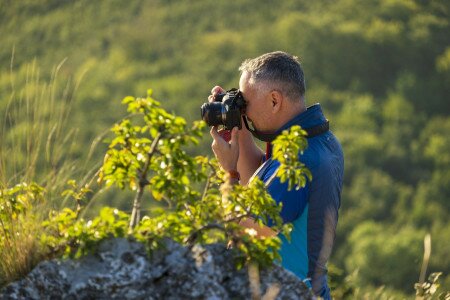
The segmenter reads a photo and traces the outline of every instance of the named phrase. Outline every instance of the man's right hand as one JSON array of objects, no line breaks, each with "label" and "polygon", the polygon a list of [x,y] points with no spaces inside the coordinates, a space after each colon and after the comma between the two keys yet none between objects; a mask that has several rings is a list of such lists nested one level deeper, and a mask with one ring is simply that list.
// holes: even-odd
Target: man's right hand
[{"label": "man's right hand", "polygon": [[219,163],[225,171],[237,171],[237,166],[239,155],[238,130],[237,126],[233,129],[231,133],[231,138],[229,142],[223,139],[218,132],[216,126],[213,126],[210,131],[211,135],[214,140],[212,144],[212,149]]}]

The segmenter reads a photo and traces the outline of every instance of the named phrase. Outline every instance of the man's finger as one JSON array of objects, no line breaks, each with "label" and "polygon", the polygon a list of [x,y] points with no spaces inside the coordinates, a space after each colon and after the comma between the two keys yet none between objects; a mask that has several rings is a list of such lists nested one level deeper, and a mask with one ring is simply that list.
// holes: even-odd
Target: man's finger
[{"label": "man's finger", "polygon": [[220,140],[218,139],[222,139],[219,134],[217,130],[217,126],[212,126],[210,130],[210,133],[213,138],[216,142]]},{"label": "man's finger", "polygon": [[216,95],[224,92],[225,91],[222,87],[218,86],[214,86],[211,91],[211,94],[215,96]]},{"label": "man's finger", "polygon": [[232,130],[231,134],[231,138],[230,145],[238,145],[238,128],[236,127],[235,126]]}]

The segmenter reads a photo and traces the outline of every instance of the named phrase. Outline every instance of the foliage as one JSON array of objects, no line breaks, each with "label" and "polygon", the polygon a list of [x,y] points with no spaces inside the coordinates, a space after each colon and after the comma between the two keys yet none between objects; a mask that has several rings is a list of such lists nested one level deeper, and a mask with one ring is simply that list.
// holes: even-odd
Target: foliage
[{"label": "foliage", "polygon": [[49,218],[43,222],[44,232],[40,241],[42,245],[50,256],[55,257],[61,256],[68,257],[79,257],[94,252],[98,242],[107,238],[126,236],[129,219],[128,215],[113,208],[105,207],[100,211],[99,215],[92,220],[87,221],[81,218],[78,220],[76,212],[66,207],[60,212],[52,211]]},{"label": "foliage", "polygon": [[298,183],[295,190],[297,190],[306,185],[307,180],[312,181],[312,175],[305,165],[299,161],[296,155],[303,153],[303,149],[307,148],[307,140],[305,137],[307,134],[300,126],[296,125],[291,127],[289,131],[286,131],[276,138],[273,148],[273,159],[280,161],[280,166],[274,176],[280,177],[281,184],[288,180],[288,190],[293,189],[293,183]]},{"label": "foliage", "polygon": [[192,203],[199,194],[190,188],[190,178],[195,181],[206,177],[195,170],[195,159],[189,156],[181,147],[189,143],[199,144],[196,137],[201,136],[201,129],[206,125],[202,122],[195,122],[190,130],[186,128],[186,122],[183,118],[173,116],[160,107],[158,102],[151,98],[151,90],[146,98],[139,98],[127,97],[122,102],[128,105],[128,112],[135,114],[142,114],[144,124],[140,126],[132,124],[130,119],[125,119],[113,127],[115,137],[112,141],[106,154],[103,166],[100,175],[100,181],[105,180],[107,185],[117,184],[122,190],[125,186],[138,191],[133,206],[133,211],[130,226],[134,227],[140,219],[140,202],[145,187],[150,186],[154,198],[158,200],[164,199],[170,204],[179,205],[185,203]]},{"label": "foliage", "polygon": [[61,196],[69,197],[76,202],[76,211],[77,215],[81,212],[82,208],[86,205],[86,197],[88,193],[92,192],[93,191],[89,188],[89,184],[85,184],[82,188],[78,188],[76,181],[72,179],[67,182],[70,188],[69,188],[62,192]]},{"label": "foliage", "polygon": [[441,277],[442,273],[433,273],[429,275],[428,281],[421,283],[415,283],[416,295],[416,299],[446,299],[450,298],[450,291],[446,291],[442,289],[439,278]]},{"label": "foliage", "polygon": [[[353,232],[349,240],[351,251],[347,257],[346,262],[347,267],[351,269],[358,269],[358,282],[360,286],[365,286],[371,283],[375,286],[388,285],[398,289],[412,290],[413,286],[407,283],[416,280],[420,270],[420,259],[423,250],[421,248],[424,233],[419,232],[413,228],[403,228],[400,230],[388,230],[370,221],[367,221],[360,224]],[[383,266],[383,268],[374,268],[374,265]]]}]

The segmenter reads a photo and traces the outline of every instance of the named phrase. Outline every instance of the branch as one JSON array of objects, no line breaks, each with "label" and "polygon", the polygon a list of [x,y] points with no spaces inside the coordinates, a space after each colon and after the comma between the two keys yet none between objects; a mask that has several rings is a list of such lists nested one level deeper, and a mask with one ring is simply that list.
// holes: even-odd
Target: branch
[{"label": "branch", "polygon": [[212,223],[205,225],[191,233],[185,242],[191,247],[193,246],[193,244],[200,234],[201,233],[206,230],[215,229],[217,229],[223,231],[227,237],[229,236],[229,232],[223,225],[216,223]]},{"label": "branch", "polygon": [[143,194],[145,186],[149,184],[147,178],[147,174],[149,170],[151,159],[154,154],[159,141],[163,133],[159,132],[156,136],[151,145],[150,151],[148,152],[148,156],[144,166],[142,172],[139,172],[139,183],[137,192],[134,199],[133,204],[132,214],[130,220],[129,228],[132,229],[137,225],[140,219],[140,209],[141,201]]},{"label": "branch", "polygon": [[158,132],[157,136],[156,136],[151,145],[150,151],[148,153],[148,158],[144,166],[144,168],[142,172],[141,171],[140,182],[141,185],[141,181],[146,182],[144,186],[149,183],[146,181],[146,177],[148,172],[151,160],[152,157],[157,150],[156,148],[159,141],[162,135],[162,133],[160,132]]}]

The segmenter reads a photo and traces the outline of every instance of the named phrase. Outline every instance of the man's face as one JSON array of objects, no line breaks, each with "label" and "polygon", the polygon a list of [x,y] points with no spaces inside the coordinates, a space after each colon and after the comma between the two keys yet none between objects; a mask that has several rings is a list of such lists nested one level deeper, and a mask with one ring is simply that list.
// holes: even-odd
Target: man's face
[{"label": "man's face", "polygon": [[270,91],[261,83],[250,83],[250,73],[244,72],[241,76],[239,86],[240,91],[241,91],[246,102],[246,110],[245,114],[252,123],[255,129],[259,131],[266,132],[270,132],[274,130],[271,125],[272,116],[271,109],[272,107],[270,97]]}]

